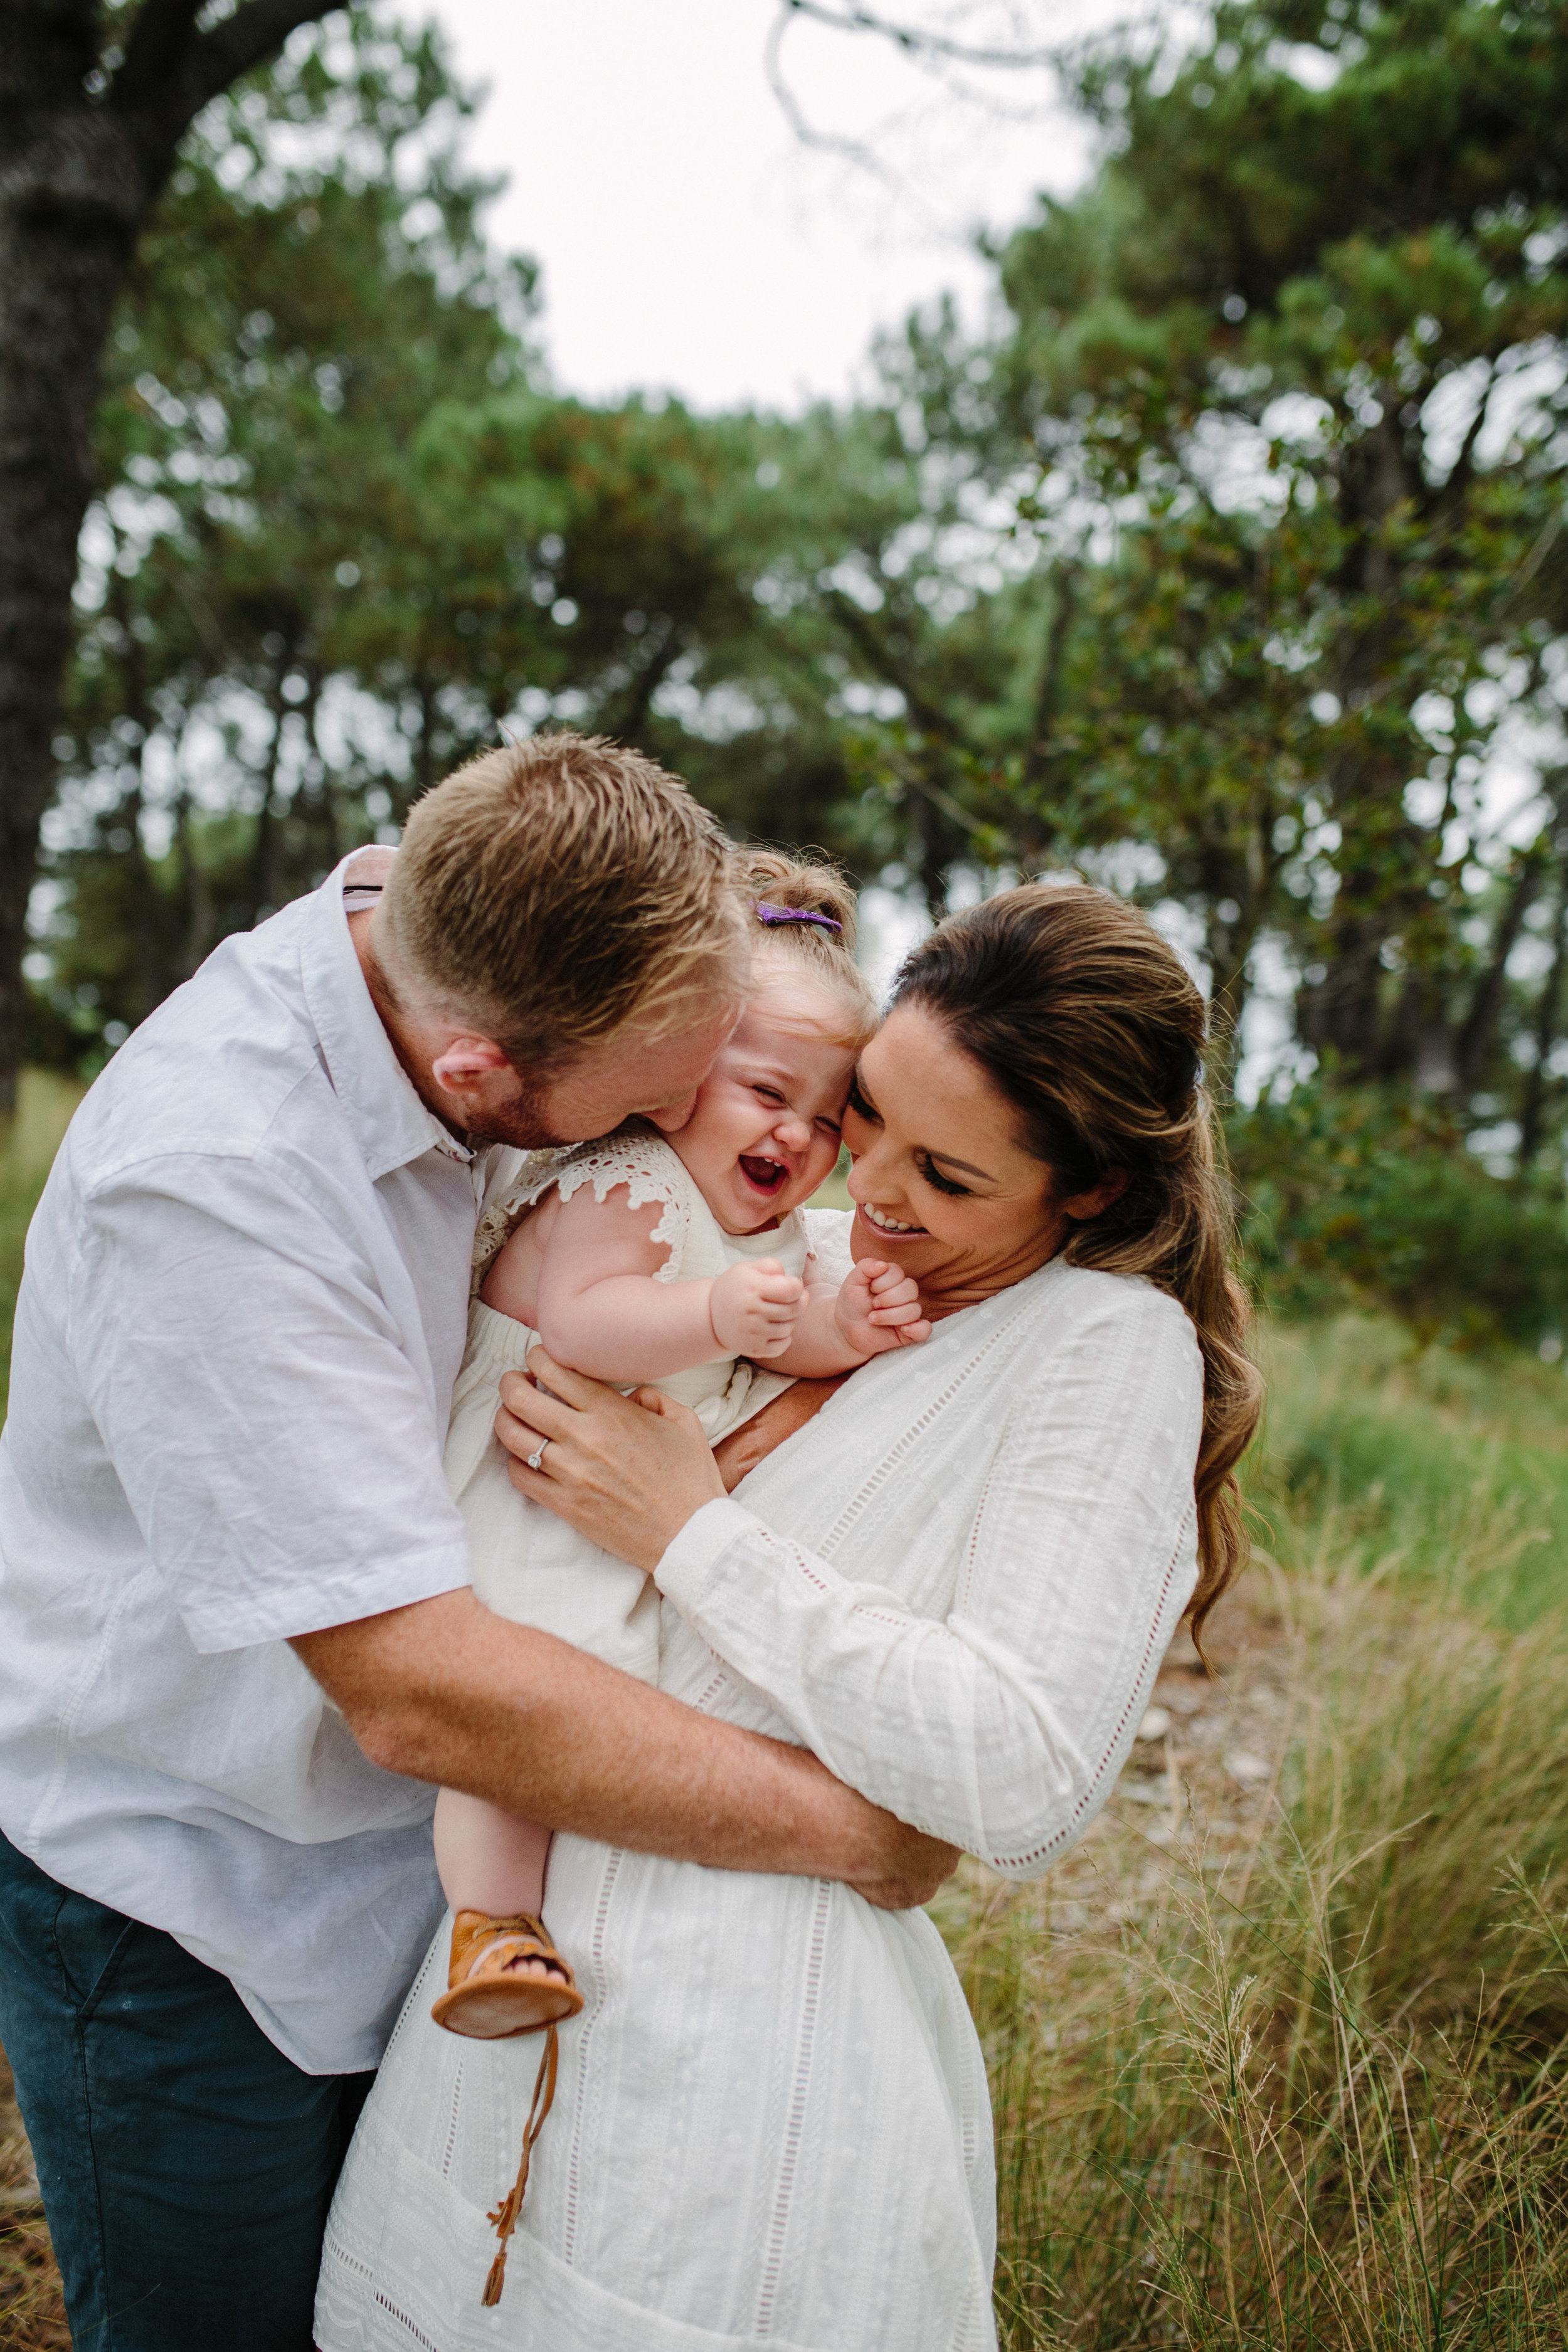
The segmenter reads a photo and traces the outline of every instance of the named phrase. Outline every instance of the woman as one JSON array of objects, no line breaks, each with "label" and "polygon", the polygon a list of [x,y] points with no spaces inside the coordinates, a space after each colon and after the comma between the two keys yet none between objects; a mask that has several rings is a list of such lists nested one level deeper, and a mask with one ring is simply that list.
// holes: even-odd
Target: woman
[{"label": "woman", "polygon": [[[1204,1005],[1173,952],[1138,913],[1099,890],[1028,885],[949,921],[905,963],[846,1121],[856,1216],[816,1224],[818,1255],[891,1257],[920,1280],[932,1338],[865,1367],[727,1499],[696,1421],[659,1398],[645,1409],[546,1362],[549,1394],[513,1376],[501,1426],[520,1459],[549,1442],[522,1488],[653,1578],[664,1596],[661,1686],[702,1709],[803,1744],[875,1801],[1016,1877],[1036,1876],[1080,1835],[1116,1782],[1163,1651],[1184,1611],[1200,1624],[1243,1557],[1233,1473],[1259,1407],[1200,1069]],[[880,1913],[837,1885],[706,1871],[560,1836],[550,1870],[552,1927],[578,1956],[585,2012],[563,2035],[557,2109],[540,2145],[499,2311],[479,2301],[495,2243],[484,2217],[510,2186],[535,2070],[527,2046],[463,2045],[427,2023],[428,1985],[416,1982],[351,2154],[329,2228],[317,2326],[323,2352],[502,2345],[541,2352],[711,2352],[767,2340],[797,2352],[982,2352],[993,2344],[994,2188],[984,2066],[954,1973],[928,1918]]]}]

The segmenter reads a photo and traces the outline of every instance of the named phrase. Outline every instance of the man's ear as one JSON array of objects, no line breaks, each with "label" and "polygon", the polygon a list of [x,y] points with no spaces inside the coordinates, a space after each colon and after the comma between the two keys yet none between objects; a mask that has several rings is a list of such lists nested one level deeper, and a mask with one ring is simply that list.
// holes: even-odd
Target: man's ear
[{"label": "man's ear", "polygon": [[458,1094],[468,1091],[479,1078],[510,1066],[507,1055],[493,1041],[479,1034],[465,1034],[453,1038],[431,1065],[433,1080],[442,1089]]}]

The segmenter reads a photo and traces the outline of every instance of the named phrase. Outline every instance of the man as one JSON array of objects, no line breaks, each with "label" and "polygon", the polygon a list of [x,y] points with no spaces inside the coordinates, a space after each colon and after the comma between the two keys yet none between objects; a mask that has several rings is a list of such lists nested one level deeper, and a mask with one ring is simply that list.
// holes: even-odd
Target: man
[{"label": "man", "polygon": [[613,745],[561,735],[486,755],[418,804],[397,857],[368,852],[252,934],[229,940],[123,1047],[74,1119],[30,1232],[0,1484],[0,2024],[35,2149],[76,2344],[112,2352],[306,2352],[321,2231],[347,2135],[441,1905],[430,1854],[431,1780],[473,1791],[559,1828],[714,1865],[839,1877],[891,1904],[929,1894],[946,1857],[832,1780],[807,1757],[701,1718],[558,1642],[489,1616],[476,1601],[440,1456],[492,1143],[531,1148],[605,1132],[629,1114],[688,1102],[737,1016],[749,951],[720,834],[678,782]]}]

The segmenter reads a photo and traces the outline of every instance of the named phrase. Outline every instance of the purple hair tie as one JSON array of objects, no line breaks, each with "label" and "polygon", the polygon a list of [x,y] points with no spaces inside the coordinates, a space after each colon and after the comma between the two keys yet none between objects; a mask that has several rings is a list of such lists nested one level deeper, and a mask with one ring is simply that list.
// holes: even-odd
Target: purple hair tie
[{"label": "purple hair tie", "polygon": [[835,935],[842,936],[843,926],[839,921],[816,912],[779,907],[766,902],[757,902],[755,909],[758,919],[765,925],[771,926],[788,923],[804,923],[817,926]]}]

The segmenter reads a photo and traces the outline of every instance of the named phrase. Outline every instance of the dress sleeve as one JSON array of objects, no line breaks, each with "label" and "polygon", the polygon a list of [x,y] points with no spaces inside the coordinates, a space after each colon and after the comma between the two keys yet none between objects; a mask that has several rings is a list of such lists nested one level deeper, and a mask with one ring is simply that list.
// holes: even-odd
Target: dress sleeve
[{"label": "dress sleeve", "polygon": [[1116,1782],[1161,1660],[1196,1580],[1193,1479],[1203,1415],[1201,1360],[1191,1325],[1178,1305],[1142,1285],[1110,1280],[1098,1307],[1054,1346],[1047,1370],[1013,1402],[945,1620],[917,1617],[893,1594],[807,1552],[731,1499],[706,1505],[673,1541],[655,1574],[662,1593],[717,1654],[768,1696],[802,1738],[837,1776],[905,1821],[957,1844],[1010,1877],[1035,1877],[1079,1836]]}]

